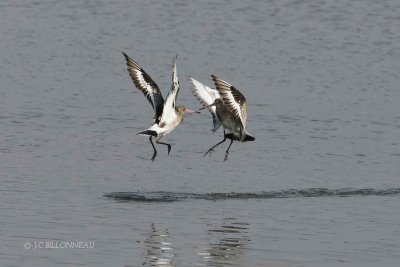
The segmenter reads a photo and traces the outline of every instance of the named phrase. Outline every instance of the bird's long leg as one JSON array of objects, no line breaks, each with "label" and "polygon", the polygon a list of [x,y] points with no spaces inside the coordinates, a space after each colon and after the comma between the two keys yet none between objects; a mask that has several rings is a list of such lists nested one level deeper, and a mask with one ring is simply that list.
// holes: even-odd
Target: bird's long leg
[{"label": "bird's long leg", "polygon": [[149,139],[150,142],[154,150],[154,151],[153,155],[151,159],[153,162],[157,154],[157,150],[156,150],[154,145],[152,141],[152,137],[154,136],[150,136]]},{"label": "bird's long leg", "polygon": [[226,151],[225,155],[224,162],[227,161],[229,152],[229,150],[233,142],[233,139],[231,139],[231,143],[229,145],[227,150]]},{"label": "bird's long leg", "polygon": [[211,155],[211,153],[214,152],[214,148],[226,141],[225,132],[224,133],[224,139],[220,142],[210,148],[203,156],[203,157],[207,155],[209,152],[210,157]]},{"label": "bird's long leg", "polygon": [[167,143],[162,142],[158,141],[160,140],[162,136],[156,140],[156,143],[159,144],[166,145],[168,148],[168,156],[171,150],[171,145]]}]

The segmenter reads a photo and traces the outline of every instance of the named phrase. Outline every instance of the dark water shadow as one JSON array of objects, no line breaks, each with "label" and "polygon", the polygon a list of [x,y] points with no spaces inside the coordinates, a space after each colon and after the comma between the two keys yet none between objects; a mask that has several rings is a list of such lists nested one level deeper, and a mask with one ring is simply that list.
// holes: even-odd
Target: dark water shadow
[{"label": "dark water shadow", "polygon": [[315,188],[310,188],[308,189],[292,189],[277,191],[273,191],[254,193],[241,193],[237,192],[225,193],[196,193],[174,192],[159,191],[151,192],[114,192],[103,195],[105,197],[121,201],[146,202],[170,202],[182,200],[194,200],[198,199],[214,201],[232,199],[240,199],[244,200],[253,199],[267,199],[290,198],[302,198],[325,197],[347,197],[370,196],[391,196],[400,194],[400,188],[374,189],[370,188],[362,189],[337,189]]}]

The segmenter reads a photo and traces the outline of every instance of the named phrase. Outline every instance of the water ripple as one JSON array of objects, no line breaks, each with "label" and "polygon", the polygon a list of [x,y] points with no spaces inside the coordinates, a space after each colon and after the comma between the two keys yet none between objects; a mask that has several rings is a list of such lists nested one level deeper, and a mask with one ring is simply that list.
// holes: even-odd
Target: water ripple
[{"label": "water ripple", "polygon": [[383,196],[400,195],[400,188],[376,189],[369,188],[363,189],[338,189],[316,188],[310,188],[308,189],[291,189],[278,191],[274,191],[254,193],[241,193],[237,192],[225,193],[196,193],[174,192],[157,191],[153,192],[114,192],[103,195],[105,197],[112,198],[117,200],[143,202],[169,202],[190,199],[200,199],[217,201],[215,200],[236,199],[260,199],[283,198],[300,198],[323,197],[344,197],[367,196]]}]

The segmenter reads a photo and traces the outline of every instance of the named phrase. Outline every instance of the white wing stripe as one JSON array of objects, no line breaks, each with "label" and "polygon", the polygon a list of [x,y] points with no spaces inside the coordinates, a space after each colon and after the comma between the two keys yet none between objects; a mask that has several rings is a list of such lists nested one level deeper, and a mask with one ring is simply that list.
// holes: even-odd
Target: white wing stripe
[{"label": "white wing stripe", "polygon": [[241,112],[241,108],[239,104],[239,103],[236,102],[231,92],[232,91],[224,91],[224,95],[227,99],[228,100],[230,105],[234,108],[235,114],[240,118],[243,123],[243,120]]},{"label": "white wing stripe", "polygon": [[[247,105],[244,103],[246,102],[242,103],[236,101],[231,89],[232,88],[234,89],[231,84],[230,84],[225,81],[220,79],[213,75],[212,76],[212,77],[216,85],[216,86],[220,93],[224,103],[231,112],[241,120],[243,126],[245,127],[246,125],[246,114],[242,114],[242,109],[241,105]],[[241,95],[239,91],[236,88],[237,93]],[[245,99],[242,100],[245,101]]]},{"label": "white wing stripe", "polygon": [[146,88],[146,97],[150,100],[153,107],[154,109],[157,104],[158,103],[155,103],[154,93],[154,89],[150,84],[146,82],[143,76],[143,75],[140,70],[135,70],[135,72],[137,80],[143,88]]}]

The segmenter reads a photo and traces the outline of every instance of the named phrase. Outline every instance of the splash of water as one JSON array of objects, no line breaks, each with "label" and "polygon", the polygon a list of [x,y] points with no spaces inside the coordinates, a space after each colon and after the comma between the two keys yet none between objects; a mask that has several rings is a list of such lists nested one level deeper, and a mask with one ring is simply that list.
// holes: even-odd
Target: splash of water
[{"label": "splash of water", "polygon": [[400,195],[400,188],[376,189],[369,188],[363,189],[338,189],[316,188],[310,188],[308,189],[292,189],[277,191],[271,191],[255,193],[243,193],[239,192],[221,193],[196,193],[174,192],[157,191],[153,192],[115,192],[106,194],[103,196],[121,201],[168,202],[192,199],[197,199],[210,200],[241,199],[245,200],[250,199],[263,199],[286,198],[300,198],[323,197],[345,197],[368,196],[383,196]]}]

